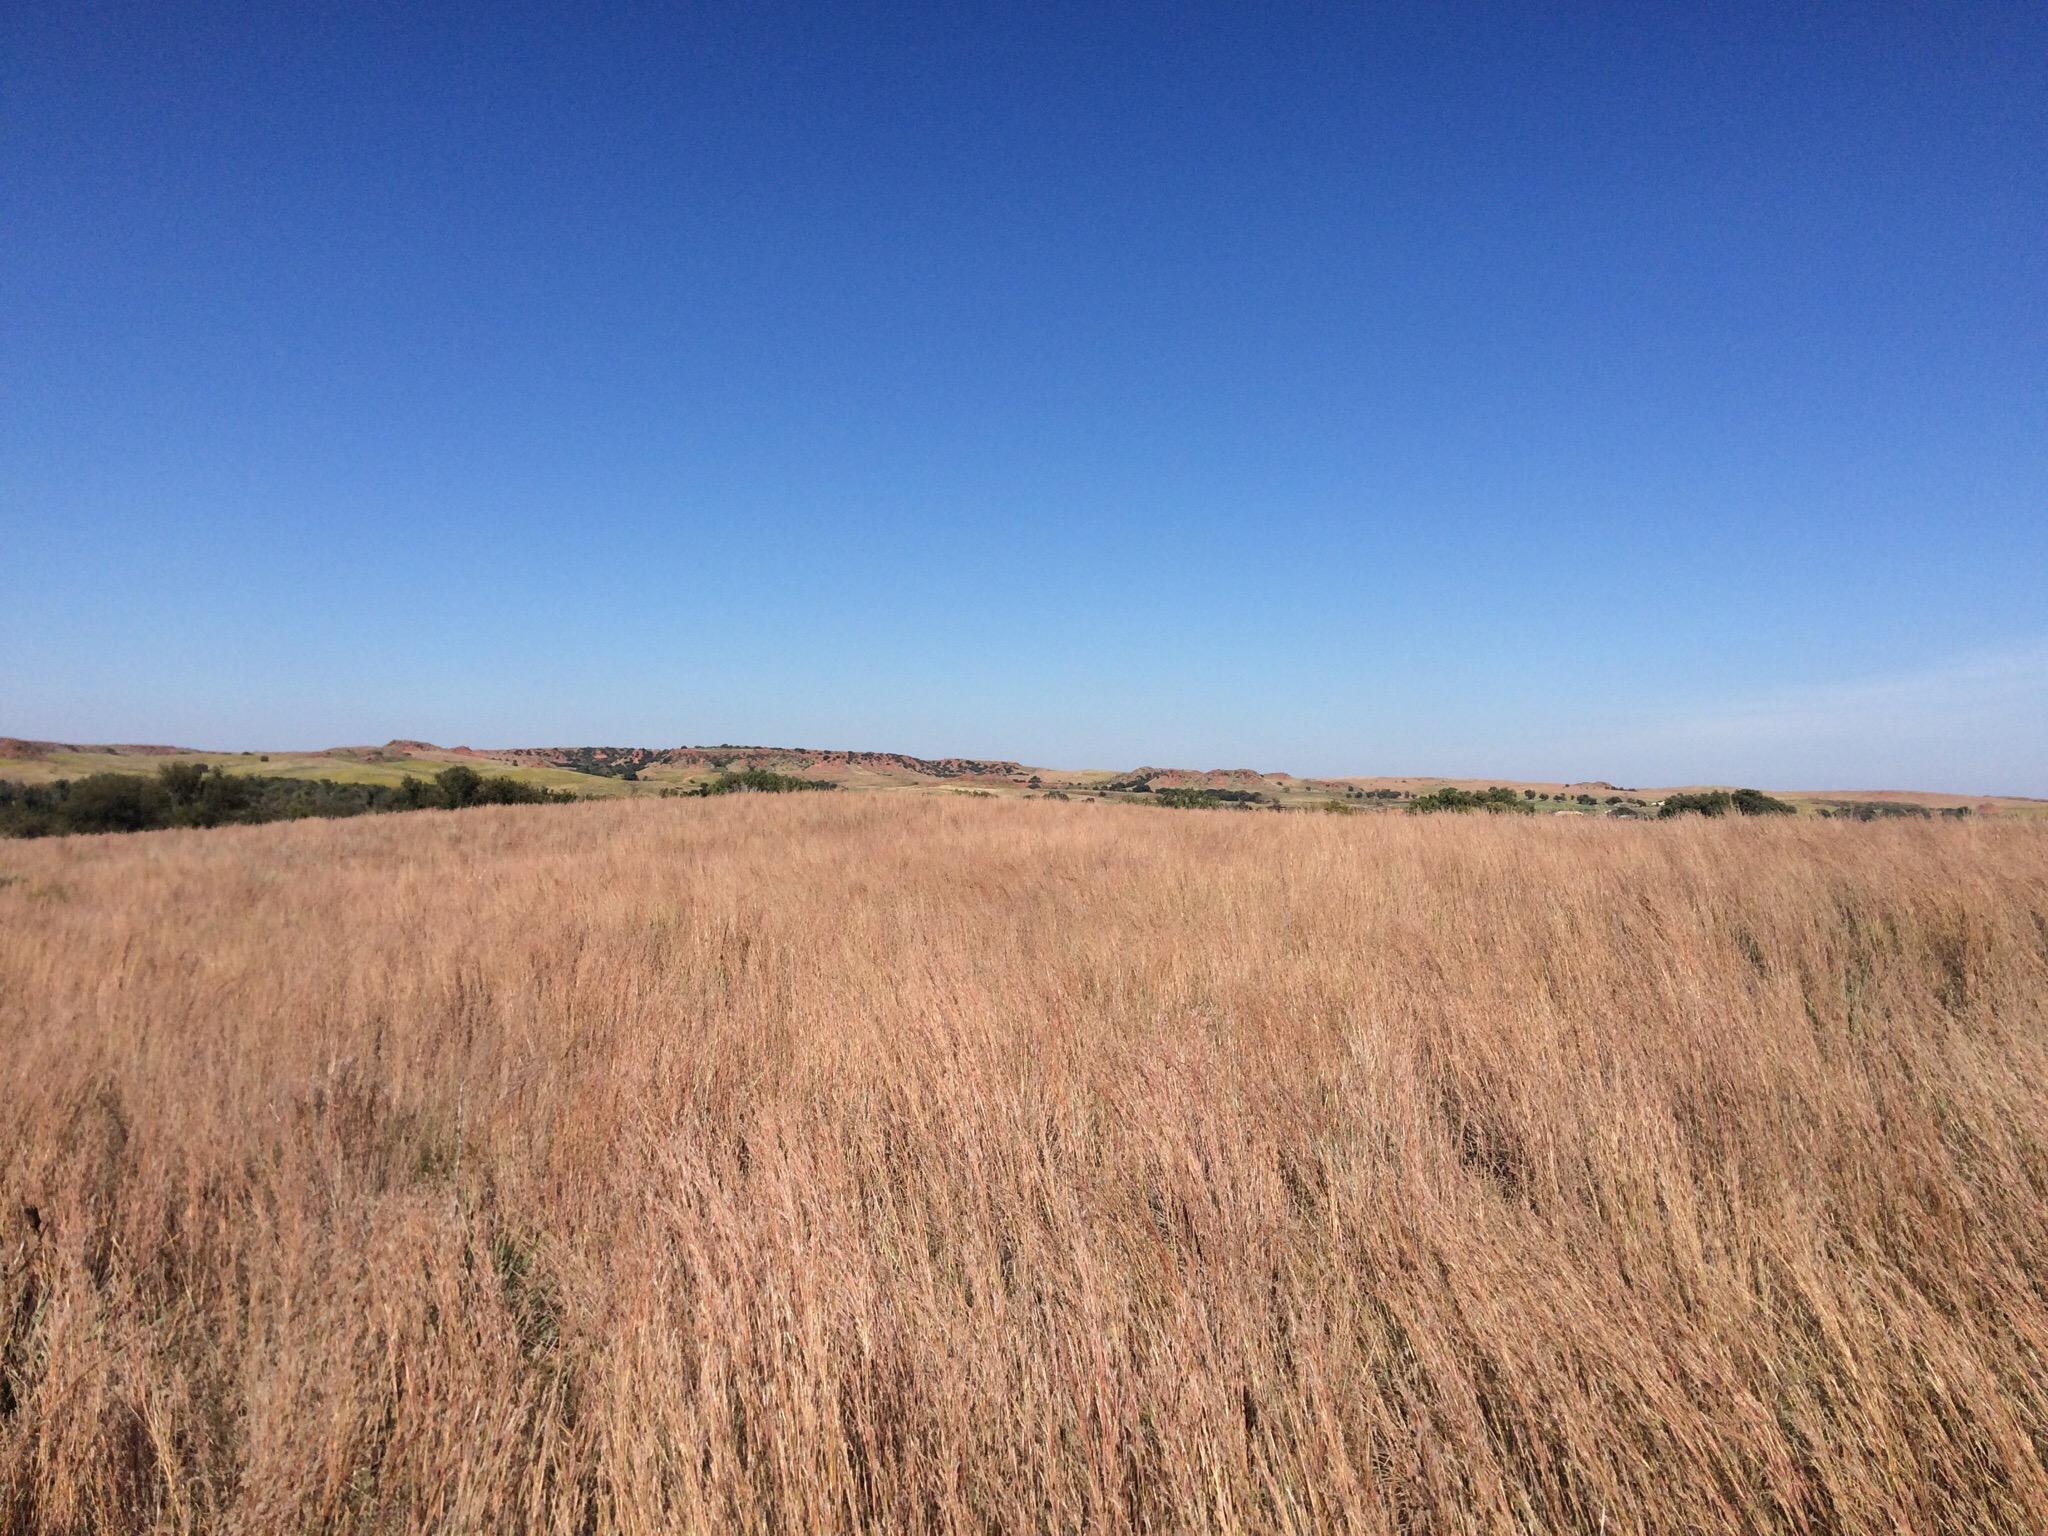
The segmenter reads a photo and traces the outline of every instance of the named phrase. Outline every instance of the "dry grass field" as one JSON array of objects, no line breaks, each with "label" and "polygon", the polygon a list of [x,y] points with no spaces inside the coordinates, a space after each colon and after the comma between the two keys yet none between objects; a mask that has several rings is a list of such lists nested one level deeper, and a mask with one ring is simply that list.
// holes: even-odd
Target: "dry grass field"
[{"label": "dry grass field", "polygon": [[2048,1522],[2048,830],[2032,826],[1246,815],[949,797],[820,795],[597,803],[0,845],[0,1526],[24,1531],[686,1531],[2041,1532]]}]

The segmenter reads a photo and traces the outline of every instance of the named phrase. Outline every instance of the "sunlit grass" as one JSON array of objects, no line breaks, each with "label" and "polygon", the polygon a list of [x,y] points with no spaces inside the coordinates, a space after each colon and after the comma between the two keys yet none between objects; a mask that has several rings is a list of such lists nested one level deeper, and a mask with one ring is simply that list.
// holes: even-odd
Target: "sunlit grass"
[{"label": "sunlit grass", "polygon": [[1248,815],[943,796],[830,794],[601,804],[0,844],[0,1530],[681,1530],[2039,1531],[2048,1528],[2048,837],[2035,827]]}]

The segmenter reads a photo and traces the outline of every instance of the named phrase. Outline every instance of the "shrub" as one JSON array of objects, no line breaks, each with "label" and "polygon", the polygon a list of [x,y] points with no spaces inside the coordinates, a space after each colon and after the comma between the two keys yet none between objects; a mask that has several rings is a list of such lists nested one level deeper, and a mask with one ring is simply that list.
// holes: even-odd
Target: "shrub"
[{"label": "shrub", "polygon": [[698,788],[696,792],[700,797],[732,793],[783,793],[834,789],[836,785],[826,781],[779,773],[758,767],[724,771],[717,778]]},{"label": "shrub", "polygon": [[1931,819],[1932,813],[1924,806],[1886,802],[1860,801],[1830,801],[1821,809],[1821,815],[1833,818],[1844,818],[1867,822],[1882,819]]},{"label": "shrub", "polygon": [[1796,808],[1789,803],[1753,789],[1743,789],[1732,792],[1720,790],[1669,796],[1657,812],[1661,820],[1692,813],[1715,818],[1732,813],[1750,816],[1796,814]]},{"label": "shrub", "polygon": [[1711,817],[1727,815],[1732,810],[1732,799],[1725,790],[1689,794],[1677,794],[1666,798],[1659,809],[1659,819],[1667,819],[1686,814],[1695,814]]},{"label": "shrub", "polygon": [[208,774],[208,765],[197,763],[167,763],[158,767],[157,776],[173,804],[180,806],[191,805],[197,801]]},{"label": "shrub", "polygon": [[1188,787],[1166,787],[1153,792],[1153,803],[1170,808],[1199,809],[1226,807],[1242,808],[1268,803],[1267,797],[1255,791]]},{"label": "shrub", "polygon": [[445,806],[452,809],[464,808],[474,802],[482,783],[481,776],[472,769],[462,765],[455,765],[443,770],[435,776],[435,782]]},{"label": "shrub", "polygon": [[1731,797],[1735,809],[1743,815],[1796,815],[1796,807],[1790,803],[1754,789],[1737,789]]},{"label": "shrub", "polygon": [[101,773],[70,783],[60,808],[61,830],[77,833],[129,832],[168,825],[173,804],[162,783],[127,774]]},{"label": "shrub", "polygon": [[480,778],[468,803],[476,805],[507,805],[551,803],[575,798],[566,792],[553,792],[544,787],[506,775],[493,775]]},{"label": "shrub", "polygon": [[217,767],[177,763],[161,765],[154,776],[108,773],[41,786],[0,783],[0,837],[34,837],[72,833],[130,832],[183,827],[202,828],[297,819],[346,817],[365,813],[484,805],[564,803],[576,798],[507,776],[481,776],[461,765],[447,770],[432,784],[410,776],[397,787],[228,773]]},{"label": "shrub", "polygon": [[1444,786],[1412,800],[1407,808],[1410,814],[1423,814],[1448,811],[1484,811],[1490,813],[1530,813],[1530,807],[1510,789],[1494,786],[1480,792],[1467,791],[1451,786]]}]

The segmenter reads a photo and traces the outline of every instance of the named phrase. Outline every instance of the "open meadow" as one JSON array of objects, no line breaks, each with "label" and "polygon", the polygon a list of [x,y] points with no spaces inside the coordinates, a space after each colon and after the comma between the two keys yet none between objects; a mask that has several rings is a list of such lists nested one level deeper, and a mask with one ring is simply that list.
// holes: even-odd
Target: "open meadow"
[{"label": "open meadow", "polygon": [[2048,1531],[2048,828],[2036,823],[1249,815],[960,795],[741,795],[480,809],[0,845],[0,1531],[707,1531],[2013,1532]]}]

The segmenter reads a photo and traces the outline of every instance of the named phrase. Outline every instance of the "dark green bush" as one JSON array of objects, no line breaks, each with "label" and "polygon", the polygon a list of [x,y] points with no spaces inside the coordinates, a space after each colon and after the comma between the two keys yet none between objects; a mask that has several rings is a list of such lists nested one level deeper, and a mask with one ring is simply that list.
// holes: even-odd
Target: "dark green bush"
[{"label": "dark green bush", "polygon": [[1164,807],[1186,809],[1239,808],[1266,803],[1267,797],[1256,791],[1189,787],[1166,787],[1151,791],[1147,785],[1147,791],[1153,794],[1153,803]]},{"label": "dark green bush", "polygon": [[469,803],[477,805],[509,805],[549,803],[574,799],[568,792],[557,792],[505,775],[482,776]]},{"label": "dark green bush", "polygon": [[759,767],[728,771],[694,791],[699,797],[739,792],[762,793],[780,793],[835,789],[836,785],[826,781],[778,773]]},{"label": "dark green bush", "polygon": [[1754,789],[1737,789],[1731,797],[1735,809],[1742,815],[1796,815],[1796,807],[1790,803]]},{"label": "dark green bush", "polygon": [[463,765],[455,765],[443,770],[434,777],[445,807],[459,809],[474,803],[482,783],[482,777],[474,770]]},{"label": "dark green bush", "polygon": [[173,801],[160,782],[131,775],[101,773],[58,786],[62,791],[57,808],[57,831],[85,833],[128,832],[169,824]]},{"label": "dark green bush", "polygon": [[1663,820],[1690,813],[1716,818],[1732,813],[1748,816],[1796,814],[1796,808],[1789,803],[1753,789],[1743,789],[1732,792],[1720,790],[1669,796],[1657,812]]},{"label": "dark green bush", "polygon": [[1449,786],[1443,786],[1413,799],[1406,808],[1410,814],[1481,811],[1492,813],[1531,814],[1529,805],[1512,790],[1499,786],[1493,786],[1484,791],[1472,792]]},{"label": "dark green bush", "polygon": [[1819,813],[1826,817],[1851,819],[1865,822],[1882,819],[1930,819],[1933,813],[1924,806],[1889,802],[1857,801],[1829,801]]},{"label": "dark green bush", "polygon": [[506,776],[482,776],[460,765],[447,769],[432,784],[409,776],[399,787],[233,774],[202,764],[164,763],[154,776],[106,773],[34,787],[0,780],[0,836],[25,837],[249,824],[313,817],[329,818],[388,811],[464,808],[475,805],[564,803],[575,798]]}]

